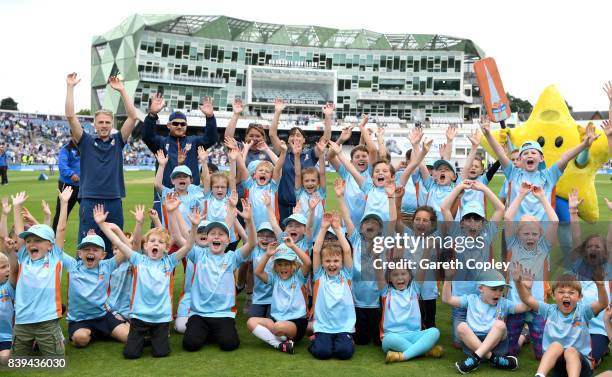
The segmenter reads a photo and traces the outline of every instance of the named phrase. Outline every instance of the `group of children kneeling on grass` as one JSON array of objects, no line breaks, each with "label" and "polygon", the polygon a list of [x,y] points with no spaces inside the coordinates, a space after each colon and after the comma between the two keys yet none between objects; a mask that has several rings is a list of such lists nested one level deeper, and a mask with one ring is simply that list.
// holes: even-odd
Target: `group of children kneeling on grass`
[{"label": "group of children kneeling on grass", "polygon": [[[612,332],[608,306],[610,273],[606,239],[594,235],[581,242],[577,216],[578,195],[575,191],[570,198],[572,233],[577,252],[571,275],[565,273],[549,286],[546,280],[551,249],[557,235],[557,219],[549,198],[567,163],[594,141],[596,132],[590,128],[583,142],[546,169],[541,148],[537,142],[527,142],[508,156],[490,134],[486,121],[481,131],[496,151],[506,179],[507,206],[486,186],[492,177],[474,155],[481,135],[477,131],[469,138],[475,146],[461,178],[447,159],[436,160],[431,173],[423,163],[431,145],[418,127],[409,137],[414,149],[397,173],[387,160],[372,161],[367,147],[354,147],[349,161],[336,142],[322,140],[317,143],[320,169],[295,167],[297,207],[282,225],[277,222],[275,196],[287,149],[300,150],[302,145],[284,145],[276,163],[258,162],[247,165],[234,140],[226,139],[232,173],[208,173],[206,150],[200,149],[202,188],[191,184],[192,171],[181,165],[172,170],[173,189],[160,184],[167,157],[159,151],[155,188],[163,195],[165,228],[153,210],[149,213],[156,226],[141,236],[146,211],[139,205],[133,213],[137,222],[133,234],[125,234],[116,225],[106,222],[106,210],[100,205],[93,210],[94,221],[115,246],[114,258],[104,260],[104,240],[93,231],[77,245],[78,260],[63,252],[70,187],[60,193],[60,219],[56,235],[48,225],[36,224],[25,230],[22,214],[26,193],[13,195],[14,226],[9,235],[7,223],[12,204],[2,201],[0,271],[0,357],[29,354],[34,344],[45,355],[64,355],[64,339],[58,320],[63,316],[60,283],[63,271],[68,272],[68,336],[75,347],[85,347],[94,340],[110,337],[125,343],[124,357],[138,359],[149,341],[155,358],[169,355],[169,323],[174,319],[176,332],[184,333],[183,349],[196,352],[213,339],[223,351],[232,351],[240,345],[236,325],[236,270],[244,263],[252,263],[255,272],[252,304],[247,326],[254,336],[282,352],[294,353],[294,343],[311,333],[309,351],[317,359],[351,359],[355,344],[381,344],[387,362],[405,361],[424,355],[442,357],[439,330],[435,327],[437,280],[443,278],[442,301],[452,306],[454,343],[463,347],[467,358],[456,363],[459,373],[470,373],[486,360],[492,367],[509,370],[518,368],[519,339],[527,326],[539,364],[536,375],[543,376],[553,369],[558,375],[588,376],[605,355]],[[402,260],[442,260],[449,250],[427,244],[411,248],[397,247],[374,253],[377,237],[404,234],[414,237],[480,237],[482,244],[459,252],[450,250],[451,260],[491,260],[490,250],[503,219],[510,267],[505,276],[494,269],[486,272],[397,268],[373,268],[376,261],[400,267]],[[325,160],[337,169],[341,177],[333,183],[341,214],[325,212]],[[182,261],[185,271],[185,286],[173,317],[173,272]],[[249,191],[245,198],[237,198],[236,181]],[[486,202],[491,204],[495,212],[486,220]],[[243,246],[230,248],[241,238]],[[453,129],[446,134],[452,144]],[[554,303],[546,303],[550,293]]]}]

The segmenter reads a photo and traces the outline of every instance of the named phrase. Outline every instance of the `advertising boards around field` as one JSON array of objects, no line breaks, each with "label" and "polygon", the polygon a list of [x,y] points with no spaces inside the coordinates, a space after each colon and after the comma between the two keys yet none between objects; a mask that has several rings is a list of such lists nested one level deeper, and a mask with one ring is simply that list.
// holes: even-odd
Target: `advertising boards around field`
[{"label": "advertising boards around field", "polygon": [[480,86],[480,91],[482,96],[486,111],[491,121],[499,123],[509,118],[511,114],[510,104],[506,96],[504,88],[494,59],[489,57],[480,60],[474,63],[474,70]]}]

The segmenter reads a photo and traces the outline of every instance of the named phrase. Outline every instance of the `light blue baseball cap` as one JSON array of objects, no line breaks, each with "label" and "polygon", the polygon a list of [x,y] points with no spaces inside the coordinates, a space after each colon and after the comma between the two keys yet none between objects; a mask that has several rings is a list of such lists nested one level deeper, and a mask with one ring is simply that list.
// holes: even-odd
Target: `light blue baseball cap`
[{"label": "light blue baseball cap", "polygon": [[179,165],[174,168],[170,176],[171,179],[175,178],[176,175],[181,174],[181,173],[189,176],[192,177],[192,173],[190,168],[185,165]]},{"label": "light blue baseball cap", "polygon": [[220,228],[224,230],[228,235],[230,232],[228,225],[224,222],[220,221],[212,221],[206,226],[205,231],[207,234],[214,228]]},{"label": "light blue baseball cap", "polygon": [[255,173],[258,166],[262,161],[260,160],[253,160],[248,164],[248,168],[249,175],[253,175]]},{"label": "light blue baseball cap", "polygon": [[277,251],[274,255],[274,261],[280,260],[284,260],[291,261],[297,260],[297,256],[294,251],[290,249],[284,244],[282,244],[277,247]]},{"label": "light blue baseball cap", "polygon": [[484,208],[482,204],[475,202],[471,201],[467,203],[466,204],[466,205],[461,208],[461,217],[463,217],[467,215],[468,214],[473,213],[479,215],[480,217],[485,218],[485,212]]},{"label": "light blue baseball cap", "polygon": [[264,230],[268,230],[269,231],[274,232],[274,230],[269,222],[263,222],[258,226],[256,231],[259,232]]},{"label": "light blue baseball cap", "polygon": [[295,221],[303,225],[305,225],[307,224],[307,220],[305,216],[303,214],[299,213],[295,213],[288,217],[283,221],[283,225],[285,225],[285,226],[291,221]]},{"label": "light blue baseball cap", "polygon": [[40,238],[52,242],[50,243],[55,243],[55,234],[52,228],[47,225],[43,224],[36,224],[31,226],[28,230],[20,233],[18,238],[25,239],[29,236],[34,235]]},{"label": "light blue baseball cap", "polygon": [[361,223],[371,218],[376,220],[377,221],[382,225],[383,225],[383,221],[380,215],[374,212],[369,212],[364,214],[361,220]]},{"label": "light blue baseball cap", "polygon": [[81,249],[88,245],[91,245],[99,247],[103,249],[105,249],[105,244],[103,240],[100,236],[96,235],[89,235],[85,237],[81,240],[81,242],[77,245],[77,249]]},{"label": "light blue baseball cap", "polygon": [[435,161],[433,165],[433,169],[436,170],[440,168],[442,166],[447,166],[457,177],[457,173],[455,169],[455,168],[451,162],[443,159],[442,159]]},{"label": "light blue baseball cap", "polygon": [[[522,144],[519,150],[519,156],[521,156],[523,152],[533,149],[537,150],[542,156],[543,158],[543,151],[540,145],[537,141],[530,140]],[[541,161],[538,166],[538,170],[542,170],[546,169],[546,165],[544,161]]]},{"label": "light blue baseball cap", "polygon": [[482,285],[493,288],[498,287],[502,287],[510,286],[506,282],[504,277],[500,271],[494,270],[489,270],[482,272],[479,276],[480,280],[478,285],[482,286]]}]

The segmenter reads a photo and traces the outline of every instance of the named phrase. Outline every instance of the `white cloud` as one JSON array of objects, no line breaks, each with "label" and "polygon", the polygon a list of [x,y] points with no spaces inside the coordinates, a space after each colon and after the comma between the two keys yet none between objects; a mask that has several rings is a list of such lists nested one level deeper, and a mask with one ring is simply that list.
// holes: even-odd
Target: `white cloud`
[{"label": "white cloud", "polygon": [[77,89],[76,108],[89,108],[90,50],[91,37],[109,30],[133,13],[213,14],[230,16],[255,21],[291,24],[314,24],[327,27],[367,29],[380,32],[444,34],[471,39],[496,60],[507,91],[534,103],[542,90],[549,84],[556,84],[565,98],[576,110],[607,109],[608,101],[601,89],[603,82],[612,78],[609,22],[607,18],[612,8],[607,2],[562,2],[512,1],[501,3],[483,1],[389,2],[385,4],[367,2],[353,3],[315,0],[291,3],[263,0],[196,3],[192,1],[129,1],[109,0],[102,2],[70,1],[30,1],[4,0],[0,5],[0,12],[3,16],[0,25],[0,47],[3,56],[0,60],[0,99],[12,95],[22,110],[62,113],[65,91],[64,77],[67,72],[77,71],[83,80]]}]

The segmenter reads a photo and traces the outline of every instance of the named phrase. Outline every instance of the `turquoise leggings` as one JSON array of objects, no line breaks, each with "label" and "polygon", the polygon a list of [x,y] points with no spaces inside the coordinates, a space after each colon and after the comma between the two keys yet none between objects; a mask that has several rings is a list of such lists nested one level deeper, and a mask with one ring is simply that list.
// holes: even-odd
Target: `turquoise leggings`
[{"label": "turquoise leggings", "polygon": [[382,348],[384,352],[393,351],[403,352],[404,356],[406,360],[413,358],[426,353],[428,351],[433,348],[440,336],[440,331],[436,328],[430,328],[425,330],[400,333],[389,333],[385,334],[382,343]]}]

